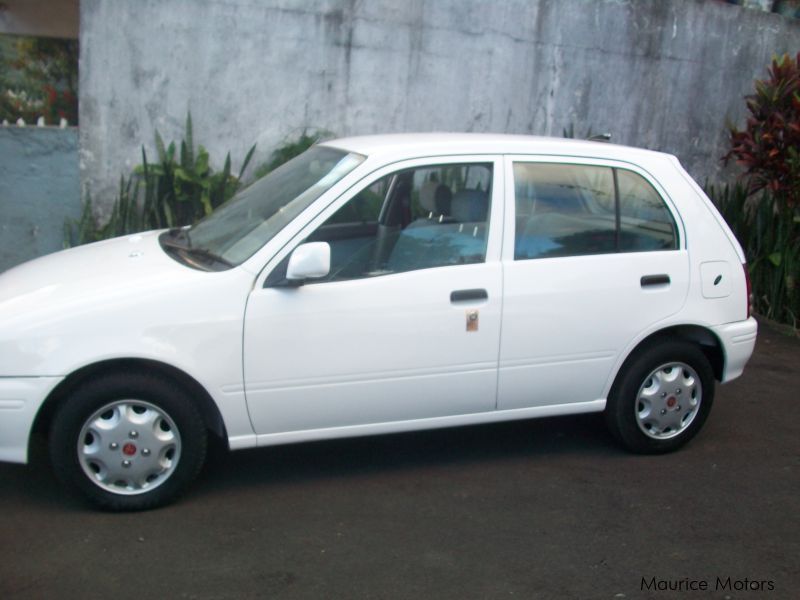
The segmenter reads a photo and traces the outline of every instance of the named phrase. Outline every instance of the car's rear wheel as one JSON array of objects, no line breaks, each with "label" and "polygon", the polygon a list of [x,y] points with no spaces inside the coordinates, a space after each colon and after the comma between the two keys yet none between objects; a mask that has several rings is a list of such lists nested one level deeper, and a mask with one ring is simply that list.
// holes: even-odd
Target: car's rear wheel
[{"label": "car's rear wheel", "polygon": [[640,453],[660,453],[672,451],[684,445],[698,433],[710,411],[714,395],[714,378],[708,359],[696,345],[681,341],[663,341],[648,345],[631,358],[623,367],[612,389],[606,410],[606,419],[612,433],[629,450]]},{"label": "car's rear wheel", "polygon": [[83,385],[61,404],[52,421],[50,436],[50,456],[55,471],[60,480],[98,506],[113,510],[139,510],[157,507],[174,499],[196,477],[205,459],[207,435],[201,415],[184,391],[167,380],[148,375],[106,376]]}]

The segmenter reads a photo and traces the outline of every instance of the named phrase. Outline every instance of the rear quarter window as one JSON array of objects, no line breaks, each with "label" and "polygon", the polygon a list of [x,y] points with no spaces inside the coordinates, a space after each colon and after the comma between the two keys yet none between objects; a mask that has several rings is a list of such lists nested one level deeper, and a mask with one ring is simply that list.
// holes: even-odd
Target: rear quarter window
[{"label": "rear quarter window", "polygon": [[624,169],[616,169],[620,211],[620,252],[655,250],[677,249],[677,238],[675,222],[663,199],[648,181],[638,174]]}]

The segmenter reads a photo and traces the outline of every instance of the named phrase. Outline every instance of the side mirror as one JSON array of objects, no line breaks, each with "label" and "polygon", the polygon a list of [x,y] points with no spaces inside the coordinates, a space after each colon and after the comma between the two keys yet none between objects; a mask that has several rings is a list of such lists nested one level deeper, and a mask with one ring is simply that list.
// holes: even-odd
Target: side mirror
[{"label": "side mirror", "polygon": [[292,252],[287,267],[286,278],[290,283],[299,284],[308,279],[316,279],[326,276],[330,271],[330,245],[326,242],[309,242],[299,246]]}]

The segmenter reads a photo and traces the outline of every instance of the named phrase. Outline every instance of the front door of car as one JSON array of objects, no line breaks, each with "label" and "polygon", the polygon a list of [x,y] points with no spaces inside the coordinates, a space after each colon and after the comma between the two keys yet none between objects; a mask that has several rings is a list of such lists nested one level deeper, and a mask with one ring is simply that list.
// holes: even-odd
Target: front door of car
[{"label": "front door of car", "polygon": [[[304,431],[349,427],[352,434],[362,426],[483,412],[495,409],[502,292],[500,241],[503,205],[500,159],[476,156],[411,161],[384,168],[321,211],[268,266],[256,283],[247,303],[244,338],[244,380],[249,412],[257,434],[268,437],[283,434],[301,439]],[[291,252],[303,242],[326,241],[331,247],[331,268],[328,275],[297,286],[288,285],[284,275]]]},{"label": "front door of car", "polygon": [[680,224],[663,193],[645,173],[627,165],[577,159],[506,157],[506,187],[510,208],[506,220],[506,244],[504,248],[504,297],[503,336],[499,361],[498,409],[562,406],[558,411],[601,408],[605,389],[622,353],[640,334],[681,309],[688,293],[689,264]]}]

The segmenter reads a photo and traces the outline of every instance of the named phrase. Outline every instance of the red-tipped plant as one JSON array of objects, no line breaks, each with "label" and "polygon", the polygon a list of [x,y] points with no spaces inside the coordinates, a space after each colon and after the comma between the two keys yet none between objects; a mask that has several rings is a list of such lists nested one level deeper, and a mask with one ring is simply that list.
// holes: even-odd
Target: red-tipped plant
[{"label": "red-tipped plant", "polygon": [[733,158],[744,168],[750,194],[767,188],[780,203],[796,207],[800,201],[800,51],[794,59],[788,54],[774,58],[768,72],[769,78],[755,81],[755,93],[745,97],[749,114],[744,130],[730,129],[731,149],[724,159]]}]

